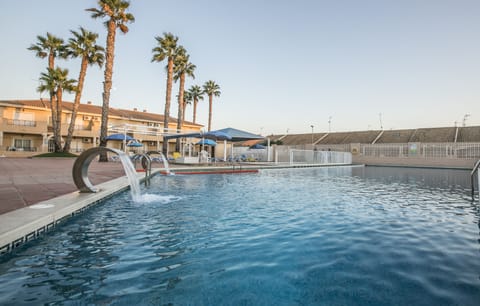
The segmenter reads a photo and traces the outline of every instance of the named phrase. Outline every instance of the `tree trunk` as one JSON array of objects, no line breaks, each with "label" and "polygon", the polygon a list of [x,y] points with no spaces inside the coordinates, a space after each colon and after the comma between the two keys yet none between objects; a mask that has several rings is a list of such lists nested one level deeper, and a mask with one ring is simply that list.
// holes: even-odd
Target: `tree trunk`
[{"label": "tree trunk", "polygon": [[209,112],[208,127],[208,131],[211,131],[211,127],[212,111],[212,106],[213,94],[210,94],[209,97]]},{"label": "tree trunk", "polygon": [[51,119],[53,135],[54,147],[54,152],[56,152],[56,141],[57,121],[57,97],[55,92],[51,92],[50,95],[51,118]]},{"label": "tree trunk", "polygon": [[54,131],[55,147],[55,152],[62,152],[61,139],[61,126],[62,106],[62,100],[63,88],[59,87],[56,94],[57,99],[56,106],[56,119],[55,117],[56,122],[56,126]]},{"label": "tree trunk", "polygon": [[79,74],[77,91],[75,95],[74,105],[72,111],[70,124],[68,130],[67,136],[63,150],[65,152],[69,152],[70,150],[72,140],[75,127],[77,113],[79,106],[83,89],[85,76],[86,76],[86,72],[88,64],[87,58],[83,56],[81,64],[81,69]]},{"label": "tree trunk", "polygon": [[[108,32],[107,36],[106,57],[106,62],[105,71],[104,75],[105,79],[103,84],[104,86],[102,110],[101,126],[100,135],[100,146],[106,147],[107,143],[106,139],[108,131],[108,125],[109,105],[110,93],[112,86],[113,67],[114,59],[115,36],[116,34],[116,22],[111,18],[108,22]],[[108,162],[107,153],[101,153],[99,160],[101,162]]]},{"label": "tree trunk", "polygon": [[[178,107],[177,129],[177,133],[181,133],[183,123],[184,111],[184,93],[185,77],[185,73],[182,73],[180,76],[179,88]],[[180,153],[180,145],[181,139],[177,137],[176,142],[175,151]]]},{"label": "tree trunk", "polygon": [[54,67],[55,55],[53,51],[51,51],[50,53],[49,51],[48,62],[48,66],[50,69],[54,69]]},{"label": "tree trunk", "polygon": [[[166,97],[165,107],[164,114],[164,133],[168,132],[169,125],[170,109],[171,99],[171,95],[173,80],[173,57],[169,57],[168,60],[167,80]],[[166,156],[168,148],[168,142],[169,141],[164,138],[163,140],[162,151],[165,156]]]},{"label": "tree trunk", "polygon": [[194,98],[193,105],[193,122],[195,125],[196,121],[196,117],[197,107],[198,99],[196,98]]}]

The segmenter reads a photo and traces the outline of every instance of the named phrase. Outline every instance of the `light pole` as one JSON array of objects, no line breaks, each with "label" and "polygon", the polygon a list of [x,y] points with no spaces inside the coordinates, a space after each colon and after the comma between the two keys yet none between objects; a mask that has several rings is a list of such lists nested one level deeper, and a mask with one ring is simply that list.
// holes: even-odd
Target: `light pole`
[{"label": "light pole", "polygon": [[383,130],[382,114],[383,113],[379,113],[379,117],[380,125],[381,130]]},{"label": "light pole", "polygon": [[311,125],[312,132],[311,135],[311,142],[313,147],[314,141],[313,142],[314,137],[313,139],[314,129],[314,125]]},{"label": "light pole", "polygon": [[466,122],[467,118],[471,115],[469,114],[465,114],[463,120],[463,125],[462,123],[463,127],[466,127]]},{"label": "light pole", "polygon": [[328,121],[329,129],[329,134],[331,131],[331,122],[332,116],[330,116]]}]

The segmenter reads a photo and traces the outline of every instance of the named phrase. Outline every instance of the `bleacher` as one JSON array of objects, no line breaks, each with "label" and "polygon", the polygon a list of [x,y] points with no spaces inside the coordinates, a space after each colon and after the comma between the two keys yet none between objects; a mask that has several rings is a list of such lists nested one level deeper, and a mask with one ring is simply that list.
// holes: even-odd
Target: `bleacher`
[{"label": "bleacher", "polygon": [[[439,128],[424,128],[414,129],[392,130],[385,130],[379,139],[374,143],[378,144],[399,143],[417,142],[430,143],[451,143],[455,141],[456,127],[443,127]],[[371,144],[382,131],[377,130],[372,131],[337,132],[329,133],[313,133],[313,141],[316,145],[343,144],[359,143],[364,144]],[[306,133],[304,134],[274,135],[270,136],[271,141],[275,141],[280,140],[283,145],[293,146],[298,145],[306,145],[312,143],[312,133]],[[480,142],[480,126],[473,126],[469,127],[462,127],[458,128],[457,142]]]},{"label": "bleacher", "polygon": [[376,144],[387,143],[408,143],[415,131],[414,129],[407,129],[403,130],[388,130],[384,131],[382,135],[376,142]]},{"label": "bleacher", "polygon": [[[283,145],[291,146],[296,145],[311,144],[312,142],[312,134],[310,133],[308,134],[294,134],[288,135],[281,139]],[[325,135],[325,133],[314,133],[313,136],[313,142],[315,142]]]},{"label": "bleacher", "polygon": [[457,142],[480,142],[480,126],[473,126],[471,127],[460,127],[459,130],[457,137]]},{"label": "bleacher", "polygon": [[447,127],[443,128],[423,128],[417,129],[413,135],[410,138],[408,142],[416,142],[437,143],[450,142],[454,142],[456,129],[455,127]]},{"label": "bleacher", "polygon": [[344,140],[346,140],[349,135],[352,132],[338,132],[336,133],[330,133],[323,139],[319,142],[316,144],[341,144],[345,143]]},{"label": "bleacher", "polygon": [[343,144],[350,143],[356,143],[369,144],[373,142],[380,133],[382,131],[378,130],[373,130],[371,131],[364,131],[350,132],[347,136],[343,141]]}]

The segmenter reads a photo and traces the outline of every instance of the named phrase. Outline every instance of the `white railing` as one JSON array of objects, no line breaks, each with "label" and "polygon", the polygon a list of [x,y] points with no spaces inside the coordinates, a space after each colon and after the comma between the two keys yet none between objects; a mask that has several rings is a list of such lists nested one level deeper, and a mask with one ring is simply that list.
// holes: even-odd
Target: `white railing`
[{"label": "white railing", "polygon": [[303,150],[291,149],[290,152],[290,158],[289,160],[290,164],[352,164],[352,154],[348,152],[324,151],[307,150]]},{"label": "white railing", "polygon": [[400,157],[405,158],[405,157],[428,158],[446,158],[469,159],[476,159],[480,158],[480,143],[406,143],[401,144],[376,144],[372,145],[368,144],[362,144],[360,147],[360,154],[364,156],[383,157]]}]

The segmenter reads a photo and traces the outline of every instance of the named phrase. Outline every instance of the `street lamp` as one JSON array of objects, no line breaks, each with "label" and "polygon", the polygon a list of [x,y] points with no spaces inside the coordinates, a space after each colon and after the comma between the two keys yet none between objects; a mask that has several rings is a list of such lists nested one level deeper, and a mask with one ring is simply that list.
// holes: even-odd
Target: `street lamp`
[{"label": "street lamp", "polygon": [[328,125],[329,123],[329,134],[331,131],[331,122],[332,116],[329,116]]},{"label": "street lamp", "polygon": [[463,127],[466,127],[466,122],[467,118],[471,115],[469,114],[465,114],[463,120]]},{"label": "street lamp", "polygon": [[311,137],[311,138],[312,147],[314,143],[313,138],[314,140],[313,136],[314,130],[314,125],[311,125],[312,132]]}]

